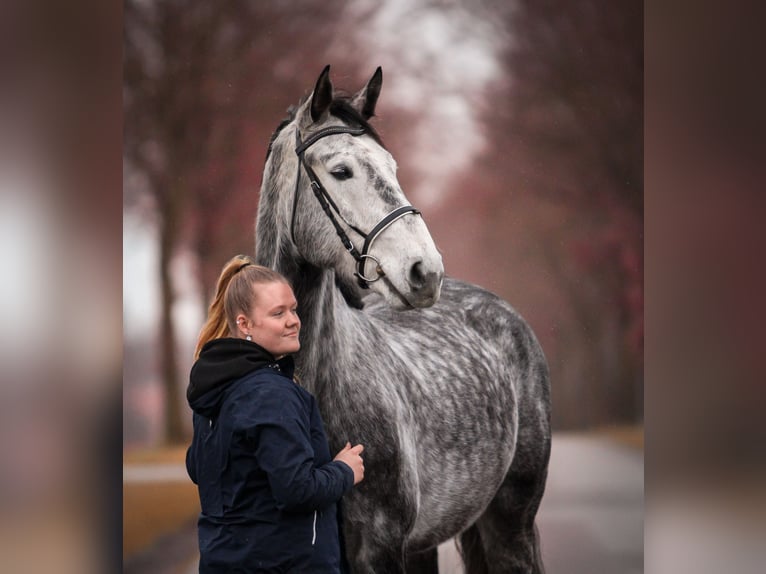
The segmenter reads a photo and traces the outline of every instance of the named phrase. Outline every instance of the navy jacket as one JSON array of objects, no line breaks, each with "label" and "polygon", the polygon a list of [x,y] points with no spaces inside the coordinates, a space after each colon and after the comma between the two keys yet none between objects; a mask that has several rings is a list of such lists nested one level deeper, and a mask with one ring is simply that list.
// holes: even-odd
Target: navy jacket
[{"label": "navy jacket", "polygon": [[288,573],[336,574],[342,571],[336,502],[353,487],[353,472],[347,464],[332,460],[315,398],[292,380],[293,363],[290,357],[277,361],[257,344],[239,339],[217,339],[206,344],[192,370],[187,396],[193,411],[194,436],[186,458],[188,474],[198,486],[202,512],[199,518],[200,573]]}]

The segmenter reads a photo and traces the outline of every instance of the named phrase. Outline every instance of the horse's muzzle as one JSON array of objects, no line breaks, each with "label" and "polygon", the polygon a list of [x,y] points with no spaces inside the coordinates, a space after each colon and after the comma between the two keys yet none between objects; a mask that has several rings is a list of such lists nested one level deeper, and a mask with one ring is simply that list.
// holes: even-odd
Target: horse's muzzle
[{"label": "horse's muzzle", "polygon": [[407,276],[407,280],[410,290],[406,297],[409,304],[417,308],[429,307],[437,302],[440,294],[441,286],[444,274],[443,269],[438,271],[431,270],[427,270],[422,261],[416,261],[410,268]]}]

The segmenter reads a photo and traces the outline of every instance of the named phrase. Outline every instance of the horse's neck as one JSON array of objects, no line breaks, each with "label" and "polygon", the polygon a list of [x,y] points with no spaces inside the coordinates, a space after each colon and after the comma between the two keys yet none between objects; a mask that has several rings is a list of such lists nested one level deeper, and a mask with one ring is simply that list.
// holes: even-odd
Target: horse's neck
[{"label": "horse's neck", "polygon": [[333,380],[337,365],[342,362],[344,350],[348,354],[348,346],[341,343],[348,336],[339,329],[351,312],[336,285],[333,271],[316,268],[303,261],[290,240],[286,226],[279,223],[289,221],[289,205],[276,199],[294,194],[294,181],[284,174],[296,173],[297,161],[295,156],[276,145],[266,167],[259,206],[256,233],[256,262],[272,268],[286,276],[293,286],[297,300],[302,326],[300,338],[301,349],[296,358],[300,377],[307,389],[317,394],[316,385],[322,381]]},{"label": "horse's neck", "polygon": [[339,364],[343,362],[343,354],[346,347],[341,343],[344,337],[340,329],[345,314],[349,312],[335,284],[334,275],[331,271],[319,269],[312,266],[303,266],[289,278],[295,289],[302,325],[300,338],[301,342],[301,349],[297,357],[299,374],[303,383],[308,389],[318,395],[322,389],[317,387],[322,381],[333,380]]}]

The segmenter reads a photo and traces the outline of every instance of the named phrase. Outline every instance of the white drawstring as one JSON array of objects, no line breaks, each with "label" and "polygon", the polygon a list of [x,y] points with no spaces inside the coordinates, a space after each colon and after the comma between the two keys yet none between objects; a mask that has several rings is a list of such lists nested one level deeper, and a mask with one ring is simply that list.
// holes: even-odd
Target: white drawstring
[{"label": "white drawstring", "polygon": [[317,512],[315,509],[314,514],[313,529],[312,546],[315,545],[316,537],[316,526],[317,516]]}]

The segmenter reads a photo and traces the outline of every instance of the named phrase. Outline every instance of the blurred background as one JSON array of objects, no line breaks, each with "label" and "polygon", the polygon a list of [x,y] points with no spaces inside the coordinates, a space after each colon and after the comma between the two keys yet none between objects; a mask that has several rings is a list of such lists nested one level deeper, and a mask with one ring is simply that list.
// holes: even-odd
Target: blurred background
[{"label": "blurred background", "polygon": [[[203,275],[211,277],[232,253],[252,251],[252,227],[266,140],[289,106],[310,90],[322,66],[331,63],[335,84],[354,91],[382,64],[385,83],[376,124],[399,163],[401,180],[411,200],[423,209],[452,275],[485,285],[506,297],[527,317],[540,338],[553,368],[555,428],[550,475],[539,519],[548,573],[637,572],[644,541],[648,573],[762,572],[766,531],[765,363],[764,178],[764,6],[735,1],[647,0],[644,4],[540,2],[324,3],[258,7],[256,17],[239,4],[219,2],[214,12],[181,0],[133,2],[10,0],[0,2],[0,409],[0,567],[5,572],[194,572],[196,494],[182,467],[185,438],[172,438],[164,408],[176,406],[181,435],[187,420],[181,392],[204,305]],[[631,206],[635,181],[609,179],[623,153],[645,179],[646,281],[645,415],[641,416],[640,372],[620,354],[641,339],[629,327],[642,290],[633,288],[636,212]],[[162,268],[170,269],[175,354],[162,352]],[[643,472],[641,419],[646,421],[646,532],[642,538]],[[629,151],[641,125],[646,130],[643,172]],[[634,66],[643,12],[645,75]],[[204,218],[191,217],[190,199],[202,202],[212,193]],[[176,356],[176,377],[162,375],[164,356]],[[221,254],[194,256],[194,237]],[[166,401],[164,383],[176,379],[178,401]],[[634,99],[644,93],[643,125]],[[640,426],[612,426],[627,416]],[[179,198],[187,200],[182,210],[169,208]]]},{"label": "blurred background", "polygon": [[[487,0],[355,2],[300,0],[259,3],[229,0],[213,3],[134,0],[124,3],[123,266],[123,435],[126,466],[124,555],[149,568],[153,530],[171,531],[173,520],[141,508],[187,517],[196,513],[195,493],[180,467],[192,427],[184,392],[196,340],[220,268],[234,253],[254,253],[254,220],[268,139],[290,107],[311,91],[321,69],[329,62],[334,86],[352,93],[362,87],[379,64],[383,69],[383,87],[374,123],[399,165],[399,180],[410,201],[420,209],[444,258],[447,275],[480,285],[504,297],[528,320],[542,344],[551,368],[554,431],[612,437],[628,449],[634,487],[642,488],[643,343],[643,3],[636,0],[561,2]],[[629,522],[632,567],[640,564],[640,509]]]},{"label": "blurred background", "polygon": [[267,142],[288,108],[311,90],[324,64],[331,63],[335,86],[356,92],[381,64],[385,78],[375,123],[397,161],[402,185],[412,203],[421,208],[450,275],[488,288],[510,301],[529,322],[545,348],[553,376],[554,427],[559,431],[642,421],[643,371],[643,55],[641,3],[586,0],[574,6],[552,2],[320,2],[293,0],[279,3],[226,2],[200,6],[179,2],[129,2],[125,4],[124,149],[124,406],[126,447],[147,446],[188,439],[190,418],[183,395],[196,338],[222,264],[235,253],[254,253],[254,223]]}]

